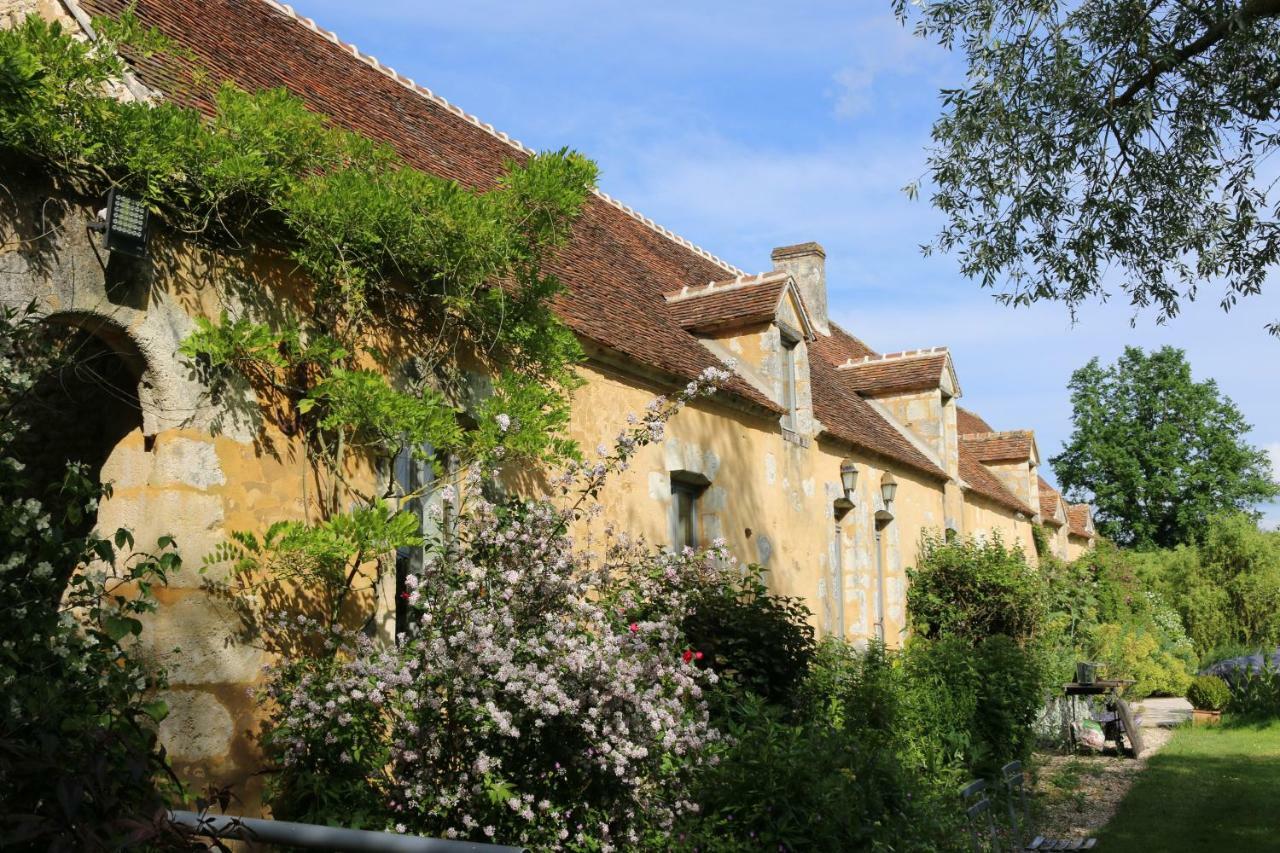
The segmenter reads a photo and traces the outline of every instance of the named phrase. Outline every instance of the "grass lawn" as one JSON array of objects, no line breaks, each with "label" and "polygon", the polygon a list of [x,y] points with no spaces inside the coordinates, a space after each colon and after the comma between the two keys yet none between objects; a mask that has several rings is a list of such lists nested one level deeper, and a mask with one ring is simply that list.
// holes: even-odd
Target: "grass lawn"
[{"label": "grass lawn", "polygon": [[1280,720],[1267,723],[1179,729],[1170,743],[1151,758],[1120,806],[1118,812],[1099,835],[1098,849],[1110,853],[1124,851],[1197,851],[1280,852]]}]

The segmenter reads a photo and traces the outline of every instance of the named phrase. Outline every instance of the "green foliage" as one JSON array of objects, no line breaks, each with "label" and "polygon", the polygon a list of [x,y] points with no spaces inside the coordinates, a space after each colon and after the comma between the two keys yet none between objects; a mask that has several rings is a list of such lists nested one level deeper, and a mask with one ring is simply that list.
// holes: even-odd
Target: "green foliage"
[{"label": "green foliage", "polygon": [[1116,363],[1103,368],[1096,357],[1072,375],[1073,432],[1062,453],[1049,460],[1071,499],[1090,501],[1095,506],[1098,531],[1122,545],[1170,547],[1193,541],[1214,512],[1245,510],[1280,493],[1265,452],[1248,444],[1243,438],[1251,429],[1232,401],[1221,394],[1214,380],[1196,382],[1183,352],[1168,346],[1148,355],[1136,347],[1128,347]]},{"label": "green foliage", "polygon": [[927,535],[922,544],[917,567],[908,571],[909,582],[907,604],[913,626],[921,637],[957,636],[973,643],[996,633],[1022,639],[1034,634],[1044,614],[1044,585],[1038,573],[1028,565],[1020,547],[1007,548],[998,537],[987,543],[971,539],[948,540]]},{"label": "green foliage", "polygon": [[1198,651],[1205,654],[1218,647],[1245,646],[1251,649],[1280,646],[1280,534],[1260,530],[1254,520],[1245,514],[1225,513],[1211,516],[1198,535],[1200,542],[1152,555],[1148,572],[1152,582],[1179,612]]},{"label": "green foliage", "polygon": [[23,434],[34,428],[29,411],[17,405],[44,374],[57,370],[71,355],[39,332],[39,320],[32,312],[0,312],[0,697],[0,847],[16,849],[117,850],[132,846],[165,849],[184,846],[161,817],[166,797],[179,795],[157,742],[156,727],[168,710],[153,692],[164,685],[164,676],[141,659],[136,644],[145,616],[156,608],[154,593],[181,565],[171,539],[160,539],[153,554],[136,549],[131,533],[121,528],[108,538],[79,532],[110,492],[89,479],[82,465],[69,464],[60,483],[30,483],[14,453]]},{"label": "green foliage", "polygon": [[1225,709],[1232,698],[1232,693],[1226,682],[1220,677],[1213,675],[1204,675],[1193,678],[1186,692],[1186,698],[1195,709],[1206,711],[1221,711]]},{"label": "green foliage", "polygon": [[1031,725],[1044,702],[1045,670],[1034,643],[1044,629],[1048,589],[1040,574],[1028,565],[1020,547],[1006,548],[998,537],[991,540],[925,538],[916,569],[909,570],[908,613],[915,630],[903,660],[917,723],[919,760],[933,767],[961,766],[974,773],[991,773],[1007,761],[1028,756],[1032,740]]},{"label": "green foliage", "polygon": [[1195,646],[1187,635],[1179,615],[1148,579],[1150,555],[1124,550],[1105,542],[1069,565],[1050,560],[1041,565],[1048,583],[1049,613],[1040,643],[1052,679],[1071,679],[1075,661],[1086,660],[1102,663],[1106,677],[1135,680],[1127,693],[1138,698],[1156,693],[1181,696],[1198,664]]},{"label": "green foliage", "polygon": [[1084,3],[1045,0],[893,0],[894,11],[920,35],[961,52],[968,62],[963,84],[942,91],[943,112],[934,124],[928,170],[935,186],[932,201],[946,220],[931,248],[958,252],[962,271],[986,287],[1003,286],[1002,299],[1015,305],[1057,299],[1072,307],[1119,287],[1134,309],[1155,305],[1160,319],[1172,318],[1209,280],[1222,283],[1222,308],[1259,291],[1280,256],[1279,205],[1267,160],[1280,146],[1280,90],[1273,71],[1280,51],[1280,8],[1273,2],[1224,3],[1212,0],[1159,3],[1107,0]]},{"label": "green foliage", "polygon": [[380,456],[389,455],[401,444],[417,449],[427,445],[440,449],[455,448],[463,435],[454,410],[440,392],[425,388],[416,394],[400,392],[392,388],[383,375],[374,371],[336,368],[312,387],[309,394],[298,403],[298,411],[304,415],[316,408],[321,413],[316,422],[321,429],[351,441],[353,446],[365,446],[379,451]]},{"label": "green foliage", "polygon": [[[141,197],[162,222],[183,237],[241,251],[287,252],[310,284],[293,303],[248,275],[234,315],[202,321],[181,349],[218,393],[230,378],[242,374],[281,409],[287,427],[302,425],[316,459],[331,472],[325,509],[332,511],[353,488],[344,478],[351,454],[393,458],[402,446],[497,461],[573,458],[576,449],[566,436],[567,396],[578,383],[575,367],[583,355],[575,337],[550,308],[562,285],[543,268],[550,254],[563,244],[597,177],[595,164],[573,152],[561,151],[510,161],[492,188],[481,193],[407,166],[392,149],[336,128],[284,89],[249,94],[227,83],[214,92],[209,117],[166,100],[153,105],[111,98],[107,84],[124,71],[115,49],[146,53],[175,50],[128,14],[101,27],[103,42],[93,48],[34,15],[0,37],[0,152],[50,170],[88,194],[115,187]],[[463,362],[498,378],[498,403],[472,401]],[[516,430],[494,426],[497,418],[519,424]]]},{"label": "green foliage", "polygon": [[1107,677],[1129,679],[1136,681],[1127,691],[1131,696],[1142,697],[1154,694],[1169,695],[1181,695],[1187,687],[1189,676],[1185,662],[1161,647],[1160,637],[1147,625],[1130,623],[1126,624],[1106,623],[1096,629],[1091,657],[1105,664]]},{"label": "green foliage", "polygon": [[[204,559],[205,567],[229,565],[232,570],[231,584],[209,582],[209,586],[231,600],[245,620],[255,624],[276,651],[296,652],[289,637],[301,631],[280,614],[268,614],[268,619],[283,619],[280,623],[259,624],[248,603],[263,594],[278,594],[281,584],[298,583],[308,590],[310,621],[318,621],[326,631],[340,627],[352,614],[344,609],[354,594],[373,591],[389,568],[397,549],[423,546],[424,540],[414,514],[395,510],[383,501],[361,506],[313,524],[294,521],[273,523],[261,536],[245,531],[232,531],[231,540],[220,544]],[[367,624],[372,619],[371,613],[363,618]]]},{"label": "green foliage", "polygon": [[1027,649],[1008,636],[996,634],[972,644],[965,638],[953,635],[935,640],[915,639],[908,646],[903,662],[914,710],[920,759],[933,767],[959,766],[973,775],[991,775],[1010,760],[1027,758],[1034,739],[1031,726],[1043,705],[1046,686],[1042,668],[1033,650]]},{"label": "green foliage", "polygon": [[683,621],[682,628],[691,648],[703,653],[700,663],[738,686],[770,703],[782,706],[792,703],[797,686],[807,677],[815,646],[813,629],[809,621],[811,614],[801,599],[773,595],[763,581],[761,567],[753,565],[702,590],[694,597],[691,612]]},{"label": "green foliage", "polygon": [[1052,556],[1052,549],[1049,535],[1045,527],[1041,524],[1033,523],[1031,528],[1034,547],[1037,557],[1043,558]]},{"label": "green foliage", "polygon": [[803,713],[796,720],[750,693],[733,709],[727,727],[729,742],[717,764],[704,773],[697,797],[702,813],[678,828],[679,849],[722,851],[749,849],[792,850],[890,849],[908,851],[960,849],[961,831],[950,785],[956,774],[925,775],[915,763],[902,667],[880,646],[861,653],[833,640],[821,645],[812,670],[800,691]]},{"label": "green foliage", "polygon": [[1226,708],[1231,713],[1250,720],[1267,719],[1280,719],[1280,669],[1264,668],[1260,670],[1248,670],[1234,673],[1228,682],[1231,696]]}]

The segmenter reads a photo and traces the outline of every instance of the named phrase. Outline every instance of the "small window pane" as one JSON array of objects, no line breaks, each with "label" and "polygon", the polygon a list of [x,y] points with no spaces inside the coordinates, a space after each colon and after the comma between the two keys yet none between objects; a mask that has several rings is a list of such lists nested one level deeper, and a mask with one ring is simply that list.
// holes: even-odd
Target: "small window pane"
[{"label": "small window pane", "polygon": [[796,426],[795,412],[797,407],[796,392],[796,350],[797,342],[784,339],[782,354],[782,403],[785,410],[785,425],[790,429],[794,430]]},{"label": "small window pane", "polygon": [[672,481],[672,490],[674,525],[674,546],[679,549],[699,547],[697,515],[697,502],[701,489],[691,484],[677,481]]}]

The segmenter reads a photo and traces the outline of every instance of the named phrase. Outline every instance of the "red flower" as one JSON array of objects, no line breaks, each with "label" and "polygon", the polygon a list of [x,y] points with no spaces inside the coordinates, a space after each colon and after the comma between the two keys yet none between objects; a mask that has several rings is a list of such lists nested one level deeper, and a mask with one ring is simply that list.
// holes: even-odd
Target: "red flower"
[{"label": "red flower", "polygon": [[629,624],[629,629],[631,633],[638,633],[639,629],[638,623],[633,622]]},{"label": "red flower", "polygon": [[690,650],[685,650],[682,655],[684,662],[688,663],[692,661],[694,657],[694,653]]},{"label": "red flower", "polygon": [[697,660],[701,660],[704,656],[703,652],[699,651],[698,651],[694,653],[694,658]]},{"label": "red flower", "polygon": [[399,593],[399,597],[404,600],[409,600],[410,595],[407,591]]}]

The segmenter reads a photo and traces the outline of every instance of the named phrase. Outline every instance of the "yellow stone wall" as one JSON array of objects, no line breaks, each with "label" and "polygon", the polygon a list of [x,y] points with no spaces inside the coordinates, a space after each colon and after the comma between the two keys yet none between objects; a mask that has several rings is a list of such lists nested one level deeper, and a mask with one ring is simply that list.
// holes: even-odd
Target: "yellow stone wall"
[{"label": "yellow stone wall", "polygon": [[[299,285],[281,260],[224,258],[157,237],[147,270],[121,287],[108,288],[84,227],[93,211],[83,204],[71,207],[47,262],[37,266],[23,253],[0,248],[0,305],[21,306],[33,300],[48,314],[87,329],[134,354],[144,366],[139,385],[143,425],[117,444],[103,467],[116,492],[100,509],[100,528],[131,527],[143,549],[161,535],[175,535],[186,566],[159,595],[163,605],[142,634],[148,650],[170,669],[169,716],[160,727],[163,742],[183,775],[195,783],[233,783],[249,812],[256,806],[260,764],[252,740],[262,710],[251,693],[270,657],[212,585],[225,579],[225,565],[200,574],[204,558],[234,530],[260,531],[275,520],[313,518],[319,485],[298,439],[284,434],[248,387],[214,401],[175,353],[199,316],[214,317],[250,281],[286,301]],[[820,438],[809,400],[807,346],[797,350],[797,436],[785,438],[776,417],[739,411],[722,401],[700,401],[675,417],[661,443],[642,449],[631,468],[608,484],[602,495],[607,517],[622,529],[665,547],[670,541],[671,472],[692,471],[710,482],[701,501],[703,542],[722,537],[740,561],[763,564],[774,591],[806,600],[818,631],[861,641],[875,633],[882,571],[884,638],[897,645],[905,634],[905,570],[915,562],[920,536],[952,526],[962,533],[998,530],[1032,554],[1029,521],[962,495],[958,487]],[[582,369],[586,383],[576,394],[571,432],[587,451],[616,437],[630,412],[640,413],[654,395],[668,389],[593,362]],[[765,325],[710,342],[740,361],[742,373],[769,396],[778,397],[778,327]],[[842,496],[839,465],[850,456],[861,470],[855,504],[836,526],[834,501]],[[882,502],[880,484],[887,469],[896,477],[899,489],[890,513]],[[8,237],[35,240],[34,224],[0,223]],[[305,605],[306,595],[279,589],[285,605]],[[357,467],[350,476],[368,482],[374,473]],[[876,546],[877,514],[882,520],[879,550]]]},{"label": "yellow stone wall", "polygon": [[[685,471],[705,477],[710,483],[699,504],[703,542],[723,537],[731,553],[741,561],[765,566],[773,590],[806,599],[814,613],[814,624],[822,634],[837,633],[842,622],[845,637],[865,640],[874,630],[877,583],[875,540],[877,511],[884,512],[879,480],[890,469],[899,483],[891,520],[880,530],[885,587],[886,639],[899,643],[905,626],[905,569],[914,562],[923,532],[941,533],[945,525],[944,484],[899,465],[887,469],[885,463],[821,440],[805,446],[784,439],[776,420],[733,411],[713,402],[699,402],[678,414],[667,427],[664,442],[640,450],[629,470],[607,485],[601,496],[607,519],[661,547],[671,544],[671,472]],[[658,389],[595,365],[583,371],[588,383],[578,391],[570,430],[585,448],[610,443],[625,422],[627,412],[640,413]],[[860,470],[856,505],[840,520],[841,552],[838,565],[834,557],[836,529],[834,501],[842,495],[838,470],[845,457],[852,457]]]},{"label": "yellow stone wall", "polygon": [[1014,513],[996,503],[970,493],[964,507],[965,527],[963,532],[983,538],[997,532],[1006,546],[1020,545],[1031,563],[1036,562],[1036,554],[1030,519],[1018,519]]},{"label": "yellow stone wall", "polygon": [[1067,538],[1067,559],[1072,562],[1093,548],[1093,542],[1091,539],[1084,537],[1071,534]]}]

